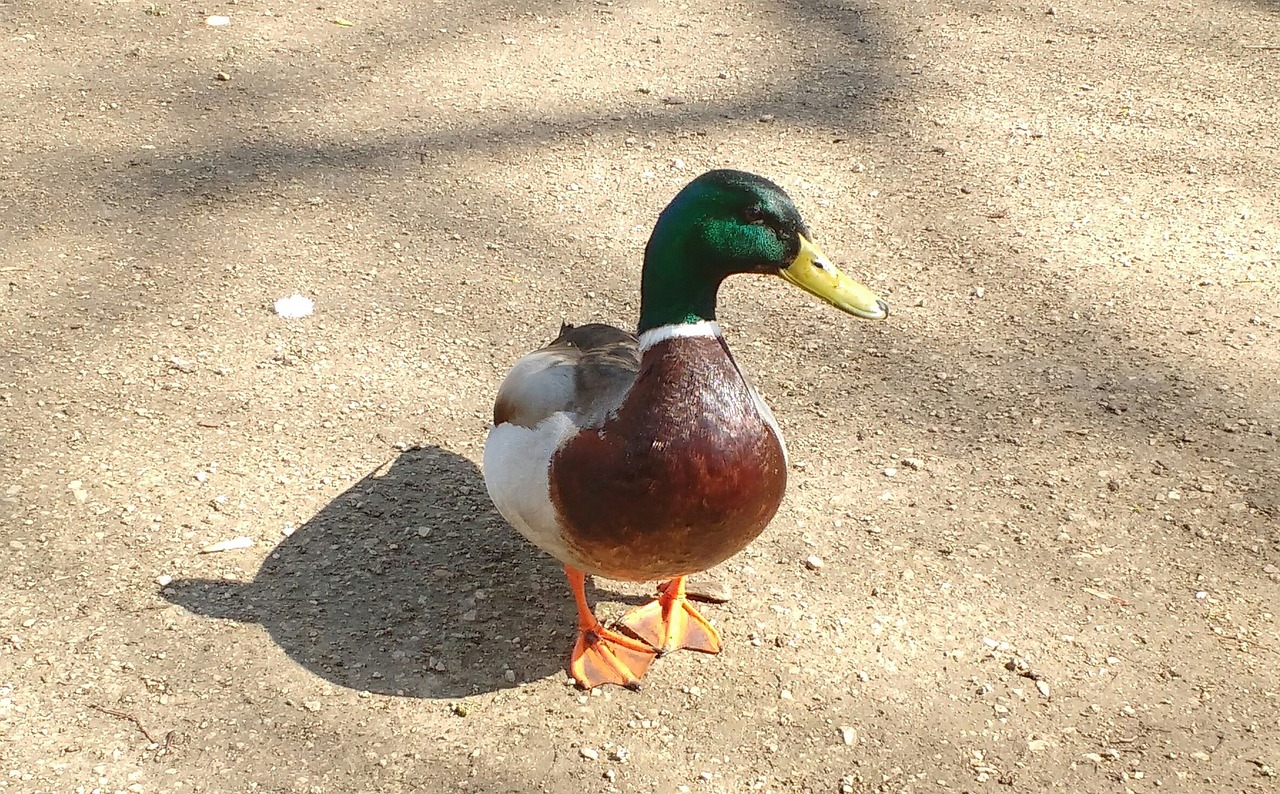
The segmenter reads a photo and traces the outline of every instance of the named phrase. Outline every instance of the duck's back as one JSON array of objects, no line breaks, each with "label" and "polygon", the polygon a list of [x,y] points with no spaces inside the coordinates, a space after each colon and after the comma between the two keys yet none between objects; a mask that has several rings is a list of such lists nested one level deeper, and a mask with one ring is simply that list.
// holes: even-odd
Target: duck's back
[{"label": "duck's back", "polygon": [[557,338],[545,347],[524,356],[516,364],[500,386],[494,408],[494,425],[512,424],[531,429],[556,413],[570,413],[578,425],[598,424],[606,413],[619,403],[634,383],[639,366],[638,342],[634,335],[610,325],[595,323],[579,326],[564,324]]}]

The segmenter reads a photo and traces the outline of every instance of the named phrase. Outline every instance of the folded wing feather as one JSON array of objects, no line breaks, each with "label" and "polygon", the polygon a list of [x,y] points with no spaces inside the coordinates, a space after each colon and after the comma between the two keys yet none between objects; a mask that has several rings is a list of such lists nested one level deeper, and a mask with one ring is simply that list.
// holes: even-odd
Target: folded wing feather
[{"label": "folded wing feather", "polygon": [[636,336],[604,323],[575,326],[565,324],[557,338],[547,346],[523,357],[517,362],[500,387],[494,409],[494,426],[508,423],[532,429],[545,419],[557,413],[570,413],[579,427],[597,426],[619,405],[636,378],[640,366]]}]

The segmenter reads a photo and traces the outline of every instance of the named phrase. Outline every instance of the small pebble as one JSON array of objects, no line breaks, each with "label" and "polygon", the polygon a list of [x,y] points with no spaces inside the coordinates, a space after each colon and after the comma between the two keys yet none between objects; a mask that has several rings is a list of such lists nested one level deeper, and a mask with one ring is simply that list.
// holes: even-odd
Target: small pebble
[{"label": "small pebble", "polygon": [[304,702],[304,707],[307,711],[312,712],[319,712],[321,709],[321,705],[319,701],[312,700]]},{"label": "small pebble", "polygon": [[857,733],[854,727],[848,726],[842,726],[839,730],[843,743],[847,746],[851,746],[857,743]]},{"label": "small pebble", "polygon": [[599,753],[596,749],[588,747],[581,747],[579,752],[580,752],[581,757],[593,761],[598,760],[599,756]]},{"label": "small pebble", "polygon": [[1036,681],[1036,688],[1043,697],[1048,698],[1050,697],[1050,686],[1045,680],[1041,679]]},{"label": "small pebble", "polygon": [[810,570],[816,571],[821,569],[825,565],[822,559],[816,555],[809,555],[805,560],[806,567]]},{"label": "small pebble", "polygon": [[892,478],[896,476],[898,472],[897,468],[892,467],[888,467],[883,470],[884,476]]},{"label": "small pebble", "polygon": [[221,27],[229,25],[231,21],[228,16],[220,15],[214,15],[207,17],[205,21],[206,25],[213,27]]},{"label": "small pebble", "polygon": [[167,586],[173,582],[173,577],[169,575],[165,574],[156,577],[154,581],[158,585],[162,587]]},{"label": "small pebble", "polygon": [[731,600],[733,594],[731,584],[726,580],[704,574],[690,576],[686,582],[686,594],[690,599],[712,603],[725,603]]},{"label": "small pebble", "polygon": [[286,319],[299,319],[309,316],[314,313],[315,302],[311,299],[298,293],[295,293],[289,296],[277,299],[273,305],[276,314]]},{"label": "small pebble", "polygon": [[215,74],[216,80],[225,82],[226,81],[230,81],[231,77],[228,73],[220,71]]},{"label": "small pebble", "polygon": [[206,554],[234,550],[246,549],[254,546],[254,540],[248,536],[243,536],[232,539],[216,542],[203,547],[200,552]]}]

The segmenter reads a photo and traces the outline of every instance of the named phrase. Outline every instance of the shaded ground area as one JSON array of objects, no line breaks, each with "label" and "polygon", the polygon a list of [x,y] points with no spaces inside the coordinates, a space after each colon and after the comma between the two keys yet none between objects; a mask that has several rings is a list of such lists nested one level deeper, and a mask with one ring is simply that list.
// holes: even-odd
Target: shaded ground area
[{"label": "shaded ground area", "polygon": [[[575,3],[267,4],[251,0],[213,9],[185,3],[9,3],[1,9],[0,217],[0,791],[401,791],[558,792],[1268,791],[1280,766],[1277,587],[1280,582],[1280,300],[1276,86],[1280,15],[1274,2],[1029,6],[995,2]],[[728,640],[719,657],[679,653],[655,663],[643,692],[578,693],[564,680],[573,611],[558,568],[507,528],[487,499],[478,465],[495,386],[517,356],[554,335],[562,320],[634,323],[640,254],[655,213],[693,174],[722,165],[756,170],[786,185],[827,251],[882,292],[895,311],[887,324],[855,323],[778,284],[742,278],[724,289],[721,314],[733,348],[779,416],[794,459],[788,501],[767,534],[712,575],[734,588],[730,602],[705,608]],[[646,595],[645,587],[595,583],[601,617],[617,616]],[[287,323],[269,305],[296,290],[317,300],[315,317]],[[249,549],[200,555],[207,543],[251,538]]]},{"label": "shaded ground area", "polygon": [[[262,624],[290,658],[339,686],[381,694],[420,697],[457,697],[514,686],[514,666],[525,680],[547,677],[563,668],[559,652],[570,633],[523,639],[527,626],[548,622],[572,626],[573,610],[561,596],[563,574],[553,560],[537,554],[503,523],[485,496],[483,479],[472,462],[442,449],[406,451],[381,471],[364,478],[277,545],[249,585],[213,579],[174,580],[163,592],[166,598],[200,615]],[[563,608],[548,612],[548,602]],[[492,643],[504,649],[494,654]]]}]

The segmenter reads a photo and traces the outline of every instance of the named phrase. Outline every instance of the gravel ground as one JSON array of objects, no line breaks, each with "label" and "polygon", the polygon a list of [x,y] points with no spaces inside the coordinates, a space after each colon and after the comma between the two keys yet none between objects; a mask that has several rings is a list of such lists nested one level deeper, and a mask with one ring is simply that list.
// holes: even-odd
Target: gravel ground
[{"label": "gravel ground", "polygon": [[[1280,119],[1280,7],[1273,0],[1022,5],[992,0],[709,2],[358,3],[11,0],[0,11],[0,455],[0,792],[983,792],[1275,792],[1280,759],[1278,592],[1280,577]],[[676,654],[654,665],[643,692],[575,690],[565,673],[574,615],[559,569],[506,526],[487,499],[478,465],[494,391],[511,362],[570,322],[635,323],[641,250],[656,212],[694,174],[723,165],[759,171],[786,186],[829,255],[884,294],[895,312],[887,323],[858,323],[777,282],[738,278],[723,291],[721,324],[787,433],[794,467],[786,503],[763,538],[708,577],[733,597],[704,609],[727,639],[722,655]],[[599,614],[614,617],[649,596],[648,587],[595,582]],[[296,291],[316,301],[313,316],[285,320],[271,306]]]}]

